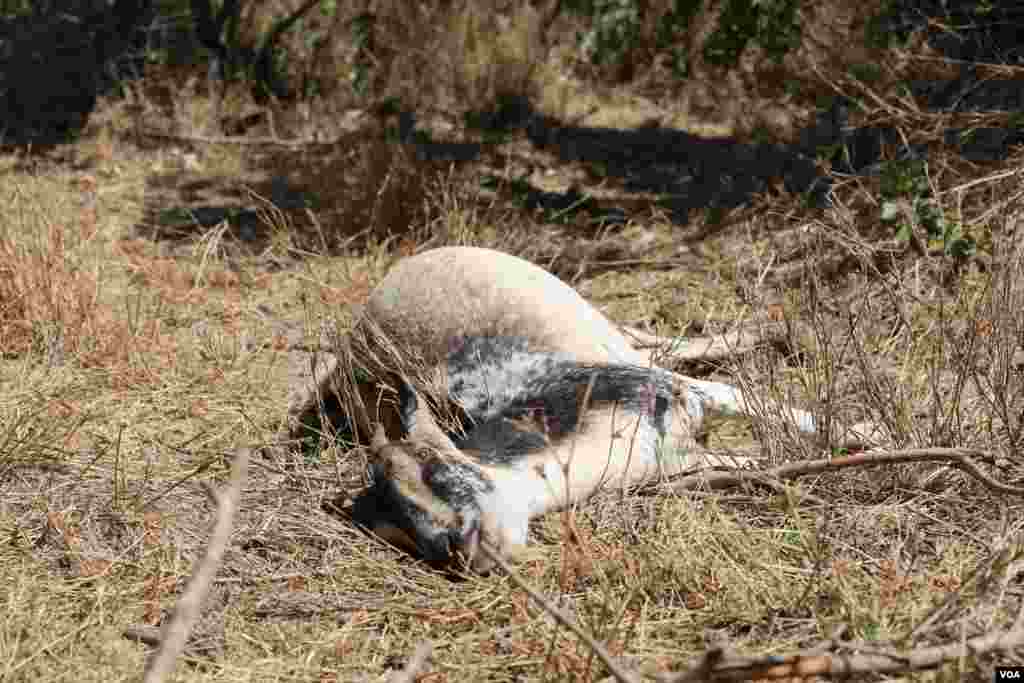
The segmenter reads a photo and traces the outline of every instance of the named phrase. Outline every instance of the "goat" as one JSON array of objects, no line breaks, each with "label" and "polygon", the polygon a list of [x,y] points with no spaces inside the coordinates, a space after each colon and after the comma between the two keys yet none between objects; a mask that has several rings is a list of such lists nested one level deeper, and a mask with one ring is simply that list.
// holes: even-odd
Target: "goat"
[{"label": "goat", "polygon": [[[312,389],[292,407],[293,418],[316,409],[333,389],[342,402],[344,424],[365,435],[371,434],[371,485],[353,502],[353,519],[363,527],[433,563],[446,564],[461,555],[473,571],[488,572],[493,562],[478,549],[483,540],[504,557],[516,559],[526,546],[530,519],[585,499],[604,488],[632,486],[703,465],[727,464],[698,447],[696,438],[707,413],[749,414],[749,406],[741,391],[730,385],[685,377],[653,365],[648,354],[634,348],[616,326],[564,282],[528,261],[492,249],[444,246],[401,260],[374,290],[352,330],[339,342],[337,365],[317,378]],[[817,429],[812,414],[789,408],[798,429],[811,434]]]}]

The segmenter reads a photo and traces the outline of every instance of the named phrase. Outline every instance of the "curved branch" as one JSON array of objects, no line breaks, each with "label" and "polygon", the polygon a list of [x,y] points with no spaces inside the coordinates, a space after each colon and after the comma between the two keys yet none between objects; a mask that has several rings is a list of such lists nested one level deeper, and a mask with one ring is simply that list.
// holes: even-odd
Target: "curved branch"
[{"label": "curved branch", "polygon": [[686,672],[661,677],[661,683],[684,683],[732,681],[805,679],[813,676],[844,677],[857,674],[876,673],[896,673],[935,668],[948,661],[1018,647],[1024,644],[1024,630],[1018,622],[1009,631],[996,631],[966,640],[901,652],[841,653],[823,653],[819,651],[804,651],[781,656],[775,655],[748,658],[727,656],[719,651],[712,661],[708,654]]},{"label": "curved branch", "polygon": [[670,489],[677,492],[698,489],[724,489],[738,486],[745,482],[754,481],[767,477],[782,480],[793,480],[803,476],[817,474],[850,467],[873,467],[882,465],[918,462],[947,462],[969,474],[991,490],[1015,496],[1024,496],[1024,489],[999,482],[982,472],[972,459],[984,459],[991,460],[991,456],[983,451],[967,449],[945,448],[924,448],[889,451],[873,451],[838,457],[789,463],[764,470],[705,471],[686,476],[669,484]]}]

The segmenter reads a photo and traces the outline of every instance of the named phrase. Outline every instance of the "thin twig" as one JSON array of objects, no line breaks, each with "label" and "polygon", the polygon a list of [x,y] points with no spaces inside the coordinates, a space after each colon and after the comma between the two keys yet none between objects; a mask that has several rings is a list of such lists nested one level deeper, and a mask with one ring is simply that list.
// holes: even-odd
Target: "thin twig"
[{"label": "thin twig", "polygon": [[198,619],[203,602],[209,591],[224,554],[231,535],[233,519],[236,512],[246,476],[251,449],[238,449],[233,463],[229,482],[226,488],[219,493],[217,514],[205,554],[199,562],[184,592],[178,601],[170,618],[164,627],[160,639],[160,646],[147,663],[143,683],[162,683],[165,677],[172,672],[177,659],[184,650],[190,631]]},{"label": "thin twig", "polygon": [[599,267],[607,270],[622,267],[645,267],[649,269],[668,269],[677,268],[688,264],[682,259],[668,258],[626,258],[628,259],[606,260],[593,260],[585,262],[586,268],[590,269]]},{"label": "thin twig", "polygon": [[1009,170],[995,173],[975,179],[947,189],[937,192],[935,196],[941,196],[964,191],[978,185],[992,183],[1012,177],[1020,172],[1019,167]]},{"label": "thin twig", "polygon": [[210,136],[172,133],[167,133],[150,129],[142,129],[138,133],[146,137],[179,142],[187,142],[218,145],[302,147],[309,146],[323,146],[334,145],[341,141],[341,137],[327,141],[319,140],[288,140],[270,137],[220,136]]},{"label": "thin twig", "polygon": [[586,644],[595,655],[603,662],[615,679],[621,683],[639,683],[640,679],[636,674],[622,667],[602,645],[585,631],[569,616],[532,587],[516,573],[513,567],[494,549],[487,542],[481,542],[478,547],[487,557],[504,571],[512,583],[525,592],[539,605],[562,625],[571,631]]}]

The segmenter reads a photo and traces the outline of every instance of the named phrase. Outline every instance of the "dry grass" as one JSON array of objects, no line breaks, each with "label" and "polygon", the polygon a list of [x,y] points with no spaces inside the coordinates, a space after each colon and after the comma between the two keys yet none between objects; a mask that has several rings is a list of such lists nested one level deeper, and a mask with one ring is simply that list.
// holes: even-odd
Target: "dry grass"
[{"label": "dry grass", "polygon": [[[143,86],[125,103],[106,103],[71,159],[0,158],[0,522],[0,679],[137,681],[148,648],[122,638],[123,628],[163,620],[200,552],[213,510],[198,484],[227,478],[226,455],[238,447],[272,441],[285,414],[288,392],[326,328],[342,329],[394,259],[425,247],[459,243],[496,246],[552,267],[617,320],[666,332],[710,333],[745,324],[784,323],[786,342],[724,368],[698,368],[842,421],[873,420],[893,445],[978,447],[998,455],[999,478],[1019,481],[1024,423],[1024,258],[1017,158],[987,165],[967,162],[939,143],[945,126],[1008,123],[1006,113],[951,117],[921,110],[891,86],[935,67],[930,56],[891,52],[893,68],[870,86],[851,77],[816,44],[795,57],[794,70],[821,71],[816,87],[853,94],[866,103],[864,122],[893,124],[911,141],[933,145],[927,180],[942,212],[976,237],[981,257],[963,265],[931,244],[899,244],[879,221],[879,187],[875,179],[837,178],[833,208],[813,211],[781,190],[729,213],[698,250],[678,249],[691,233],[650,212],[634,216],[618,242],[615,234],[551,225],[493,195],[481,200],[480,174],[516,177],[525,163],[555,163],[506,144],[501,162],[485,158],[463,165],[425,161],[380,124],[329,134],[335,145],[272,150],[185,143],[174,149],[131,137],[144,119],[178,135],[222,135],[218,118],[253,104],[235,93],[218,111],[198,83],[173,105]],[[1020,601],[1021,503],[994,495],[954,468],[904,466],[827,475],[778,493],[755,489],[684,497],[656,492],[604,496],[534,524],[535,553],[519,572],[627,664],[647,675],[681,669],[715,643],[752,655],[814,647],[837,634],[867,649],[954,641],[1009,624]],[[419,642],[431,642],[434,654],[417,680],[601,680],[607,673],[597,659],[502,576],[457,578],[438,574],[353,528],[337,510],[363,482],[364,453],[327,449],[310,458],[269,453],[253,461],[234,536],[203,621],[175,681],[339,681],[372,679],[402,669]],[[673,93],[647,79],[605,90],[585,87],[592,74],[568,72],[560,51],[541,65],[535,17],[525,10],[502,23],[480,3],[455,3],[447,13],[379,2],[382,41],[375,90],[460,117],[513,91],[532,93],[549,113],[587,110],[582,96],[621,107],[632,97],[650,107]],[[149,209],[195,203],[189,192],[204,183],[235,199],[247,188],[269,198],[274,178],[316,199],[312,208],[262,206],[262,241],[245,243],[224,223],[170,239],[149,239]],[[798,439],[769,402],[754,421],[724,420],[709,437],[714,447],[749,447],[755,434],[772,462],[822,456],[829,445]],[[954,680],[985,676],[1020,653],[964,659],[904,680]],[[650,245],[634,266],[594,267],[639,242]],[[413,91],[428,58],[438,63],[435,90]],[[313,119],[352,104],[341,100],[313,104]],[[817,42],[835,40],[832,29],[861,20],[844,14]],[[748,102],[777,93],[765,79]],[[558,169],[557,183],[577,182],[573,169]],[[640,261],[678,261],[673,268],[646,268]],[[347,69],[343,54],[316,63]],[[666,122],[681,113],[661,106]]]}]

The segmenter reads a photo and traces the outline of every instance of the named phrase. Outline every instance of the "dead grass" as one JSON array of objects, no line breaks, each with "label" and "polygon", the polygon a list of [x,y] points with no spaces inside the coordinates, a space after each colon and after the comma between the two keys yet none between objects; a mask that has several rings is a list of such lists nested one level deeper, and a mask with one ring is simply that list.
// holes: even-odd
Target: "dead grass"
[{"label": "dead grass", "polygon": [[[87,354],[70,354],[59,373],[7,375],[18,388],[2,415],[16,445],[6,451],[4,583],[7,587],[2,658],[9,676],[119,680],[137,677],[144,649],[119,637],[128,624],[155,623],[166,613],[202,541],[209,511],[194,482],[224,472],[219,452],[271,435],[284,402],[280,331],[253,311],[259,305],[313,332],[316,318],[358,301],[387,267],[383,251],[358,259],[312,259],[298,272],[256,274],[225,259],[207,237],[179,256],[160,256],[139,240],[108,242],[102,258],[161,307],[140,309],[141,320],[166,326],[167,348],[151,343],[96,365]],[[843,631],[847,640],[902,642],[918,626],[929,624],[911,643],[951,638],[1006,623],[1005,567],[992,565],[991,548],[1017,548],[1013,510],[951,472],[938,489],[921,483],[930,473],[906,466],[899,471],[834,476],[807,489],[833,503],[832,510],[809,508],[786,496],[603,497],[564,517],[555,515],[537,524],[538,556],[520,569],[532,585],[552,597],[613,652],[649,674],[682,666],[713,641],[747,653],[796,649]],[[346,680],[399,669],[420,640],[435,644],[426,679],[600,678],[601,666],[512,586],[497,577],[453,581],[419,567],[322,510],[343,481],[358,486],[358,460],[325,451],[320,462],[257,464],[212,608],[221,621],[201,634],[223,653],[211,661],[194,652],[179,669],[180,680]],[[821,300],[795,296],[782,305],[796,328],[809,330],[791,341],[804,363],[782,358],[747,366],[748,380],[813,406],[852,400],[863,415],[894,426],[911,443],[932,443],[943,430],[916,406],[951,409],[952,403],[933,399],[963,371],[979,390],[974,412],[953,422],[958,444],[991,445],[1014,424],[1017,388],[1003,358],[1019,337],[1017,308],[998,305],[1017,299],[1020,250],[998,255],[999,277],[965,274],[952,302],[938,283],[921,290],[920,266],[935,265],[941,283],[941,261],[864,275],[873,285],[854,298],[855,335],[825,305],[848,289],[820,281]],[[701,283],[675,272],[656,277],[659,287],[634,289],[633,301],[658,300],[684,287],[692,293],[687,315],[713,321],[744,312],[740,299],[727,304],[730,279],[742,272],[723,255]],[[826,254],[843,245],[836,216],[826,217],[806,248]],[[793,457],[792,438],[767,416],[757,429],[780,457]],[[895,308],[909,306],[907,328],[896,338],[884,332]],[[982,364],[964,366],[939,340],[984,354]],[[474,240],[453,205],[444,228],[462,240]],[[629,291],[626,277],[585,286],[593,294]],[[82,414],[83,441],[65,441],[60,426]],[[15,262],[30,275],[53,251]],[[22,365],[41,351],[27,345],[14,358]],[[870,389],[886,375],[876,367],[898,371],[882,389]],[[965,662],[946,673],[977,671],[978,663]],[[33,395],[41,416],[25,411]],[[956,313],[937,318],[940,303]]]},{"label": "dead grass", "polygon": [[[771,406],[783,401],[807,407],[823,419],[873,420],[895,446],[967,446],[996,453],[1001,480],[1020,480],[1024,406],[1024,254],[1020,246],[1019,156],[992,165],[966,161],[939,142],[945,126],[1008,125],[1006,113],[950,116],[922,111],[893,85],[942,67],[929,54],[892,53],[878,81],[856,80],[821,47],[859,29],[859,17],[842,14],[790,68],[824,73],[815,88],[853,94],[867,104],[862,121],[896,126],[910,141],[932,145],[927,181],[940,209],[976,237],[980,258],[958,264],[934,244],[899,244],[879,221],[879,185],[873,179],[836,177],[833,209],[819,212],[781,190],[725,215],[722,227],[693,249],[679,249],[689,231],[647,214],[633,218],[622,239],[549,224],[508,204],[500,193],[481,199],[481,173],[517,177],[528,158],[509,143],[504,165],[486,158],[464,166],[426,162],[381,123],[345,133],[331,146],[267,151],[183,141],[173,150],[133,136],[139,122],[156,120],[176,135],[221,135],[219,116],[239,114],[252,103],[237,94],[217,111],[198,84],[176,103],[147,87],[99,112],[78,151],[53,163],[10,156],[0,160],[0,481],[0,679],[137,681],[147,648],[121,637],[128,625],[161,623],[204,544],[212,509],[198,484],[226,478],[225,453],[272,440],[285,413],[288,389],[327,329],[343,329],[395,258],[429,246],[462,243],[496,246],[554,268],[618,321],[668,332],[713,333],[741,323],[785,323],[786,342],[725,368],[699,368],[773,398],[753,422],[726,420],[709,437],[716,447],[749,447],[755,435],[772,461],[822,456],[830,445],[798,439]],[[749,654],[783,653],[839,637],[867,649],[954,641],[1009,624],[1019,604],[1021,504],[993,494],[954,468],[906,466],[826,475],[779,492],[756,489],[683,497],[661,493],[607,495],[534,524],[535,555],[519,572],[619,657],[646,675],[681,669],[716,643]],[[336,510],[363,482],[364,454],[326,449],[315,459],[268,454],[254,460],[238,524],[199,634],[175,681],[338,681],[374,679],[401,669],[420,641],[433,643],[434,655],[418,680],[601,680],[607,673],[591,654],[504,578],[441,576],[353,528]],[[622,109],[635,98],[669,117],[683,115],[651,102],[676,94],[651,79],[615,88],[585,88],[587,75],[568,71],[562,51],[540,66],[536,16],[466,2],[429,16],[405,3],[380,3],[382,37],[375,92],[419,98],[455,118],[500,99],[504,88],[532,91],[548,113],[587,110],[584,96]],[[269,179],[282,178],[317,200],[309,210],[262,203],[266,241],[242,245],[225,225],[199,228],[183,239],[152,240],[144,230],[157,178],[174,180],[167,208],[194,203],[184,186],[246,187],[270,198]],[[1014,662],[1015,653],[966,659],[900,680],[956,680],[990,675],[993,664]],[[674,267],[597,266],[640,242],[651,245],[639,261],[677,260]],[[410,95],[430,60],[436,62],[437,83]],[[417,21],[433,28],[403,45]],[[779,95],[767,79],[753,98]],[[352,102],[316,103],[329,113]],[[578,177],[561,168],[553,184]],[[828,2],[806,10],[827,17]],[[343,72],[344,54],[327,62]],[[748,86],[762,72],[742,72]]]},{"label": "dead grass", "polygon": [[11,184],[5,207],[21,216],[21,221],[11,224],[0,238],[0,256],[5,264],[0,271],[0,301],[4,302],[0,314],[0,338],[5,349],[14,354],[23,353],[33,348],[53,354],[64,352],[65,344],[72,353],[80,350],[100,322],[96,297],[97,276],[84,261],[82,253],[96,236],[96,209],[85,200],[82,215],[70,225],[62,223],[72,215],[68,210],[58,218],[41,214],[37,197],[28,196],[24,185]]}]

